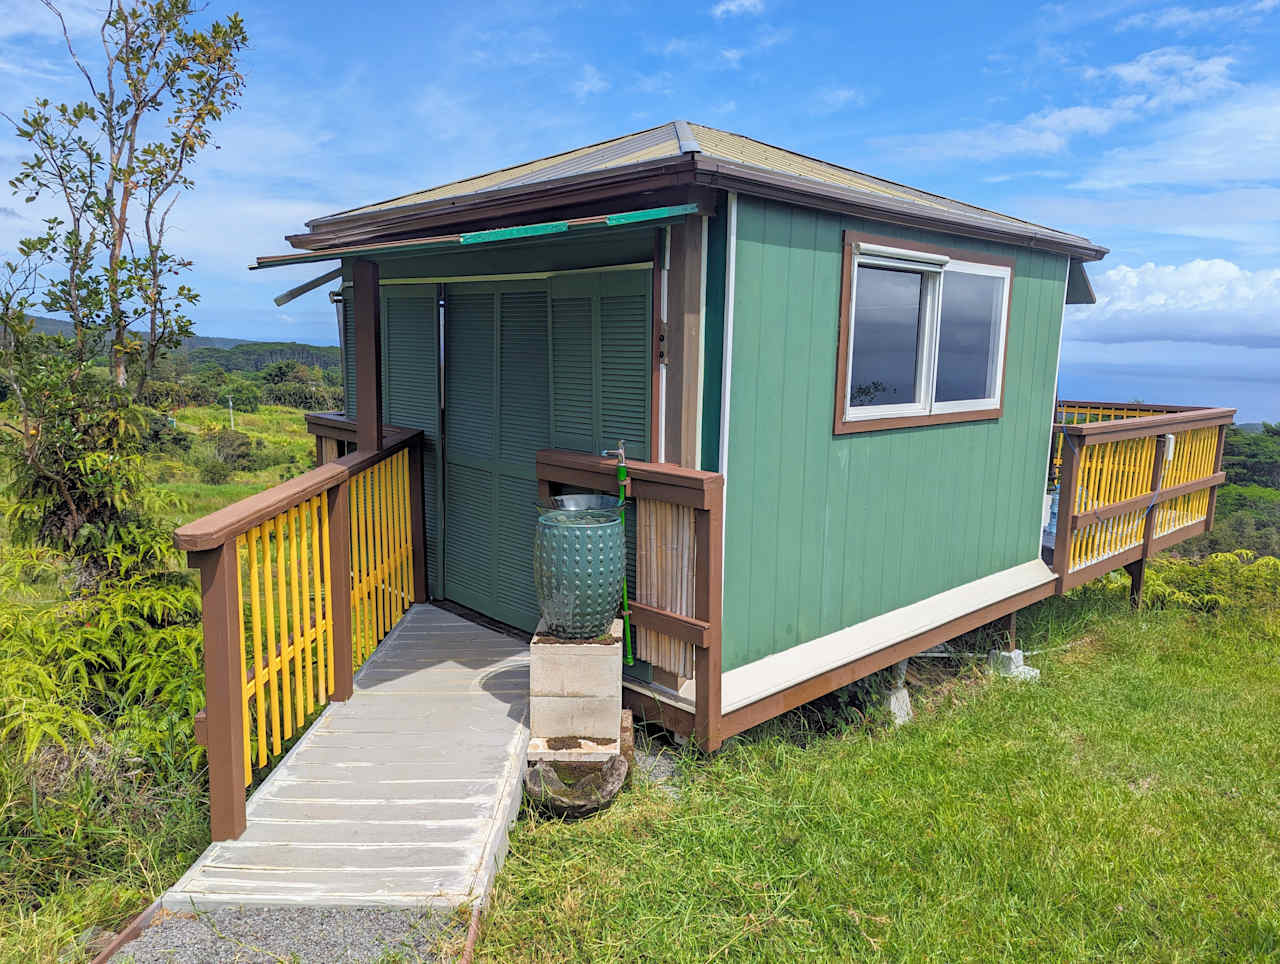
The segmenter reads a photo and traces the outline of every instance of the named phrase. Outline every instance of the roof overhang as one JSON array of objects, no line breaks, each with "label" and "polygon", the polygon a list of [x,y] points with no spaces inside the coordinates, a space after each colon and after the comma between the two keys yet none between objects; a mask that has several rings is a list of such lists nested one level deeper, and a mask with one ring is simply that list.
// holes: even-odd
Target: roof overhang
[{"label": "roof overhang", "polygon": [[[361,243],[298,253],[258,257],[249,270],[334,260],[350,257],[367,257],[461,249],[470,246],[548,236],[591,229],[626,227],[642,224],[661,224],[699,213],[701,209],[695,202],[556,221],[542,222],[398,241]],[[317,286],[332,277],[331,273],[299,287]]]},{"label": "roof overhang", "polygon": [[286,237],[295,248],[317,251],[392,239],[410,240],[431,229],[481,223],[513,223],[516,218],[536,212],[589,204],[607,204],[609,200],[677,188],[694,189],[699,186],[738,192],[894,224],[1059,253],[1081,261],[1097,261],[1109,250],[1078,236],[1026,222],[1013,222],[967,207],[961,210],[839,186],[822,180],[778,172],[690,151],[681,155],[533,183],[369,211],[333,215],[308,222],[309,232]]},{"label": "roof overhang", "polygon": [[1081,261],[1072,258],[1069,268],[1067,281],[1066,304],[1096,304],[1097,299],[1090,280]]}]

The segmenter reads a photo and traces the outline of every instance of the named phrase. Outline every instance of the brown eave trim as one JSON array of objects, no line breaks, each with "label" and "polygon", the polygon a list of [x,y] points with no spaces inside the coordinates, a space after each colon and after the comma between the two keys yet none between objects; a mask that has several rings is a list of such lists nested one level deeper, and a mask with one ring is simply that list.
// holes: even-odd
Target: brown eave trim
[{"label": "brown eave trim", "polygon": [[385,236],[389,234],[481,219],[498,218],[544,208],[693,183],[694,165],[691,155],[676,155],[654,160],[540,182],[421,202],[361,213],[334,216],[309,222],[310,232],[286,236],[286,240],[295,247],[311,250]]},{"label": "brown eave trim", "polygon": [[696,155],[697,182],[718,188],[915,228],[1065,254],[1081,261],[1098,261],[1110,250],[1050,229],[1039,230],[1029,224],[1024,228],[976,215],[968,216],[954,212],[924,210],[921,203],[873,195],[793,175],[788,175],[703,155]]}]

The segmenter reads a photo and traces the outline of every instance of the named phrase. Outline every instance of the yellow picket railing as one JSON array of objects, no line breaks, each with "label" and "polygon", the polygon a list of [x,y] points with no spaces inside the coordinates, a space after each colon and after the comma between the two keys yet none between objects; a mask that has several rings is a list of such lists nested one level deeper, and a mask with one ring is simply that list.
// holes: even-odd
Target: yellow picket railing
[{"label": "yellow picket railing", "polygon": [[[1146,406],[1139,403],[1127,404],[1097,402],[1059,401],[1055,408],[1055,423],[1059,425],[1074,425],[1143,417],[1167,413],[1176,410],[1166,406]],[[1053,453],[1049,477],[1049,490],[1053,489],[1060,481],[1064,440],[1063,432],[1055,432],[1053,439]]]},{"label": "yellow picket railing", "polygon": [[320,494],[254,527],[236,539],[242,604],[241,637],[245,653],[241,683],[244,718],[245,786],[251,784],[254,767],[263,768],[314,712],[326,703],[333,687],[333,584],[329,555],[329,518],[326,498]]},{"label": "yellow picket railing", "polygon": [[1060,446],[1062,468],[1057,521],[1052,550],[1061,592],[1119,565],[1139,566],[1150,554],[1212,527],[1215,488],[1226,478],[1221,471],[1223,440],[1235,410],[1218,408],[1179,409],[1067,403],[1081,411],[1065,413],[1055,427],[1055,444]]},{"label": "yellow picket railing", "polygon": [[409,455],[404,450],[352,477],[350,501],[351,513],[353,581],[352,601],[353,623],[353,652],[357,667],[365,660],[404,614],[412,597],[412,548],[409,517]]},{"label": "yellow picket railing", "polygon": [[413,602],[425,598],[425,534],[421,488],[422,432],[393,429],[377,451],[357,451],[188,524],[175,532],[175,543],[201,575],[207,709],[196,717],[197,737],[209,752],[211,831],[215,840],[238,837],[245,825],[245,789],[329,701],[349,698],[356,673]]},{"label": "yellow picket railing", "polygon": [[[1152,460],[1155,449],[1155,437],[1150,436],[1088,446],[1081,450],[1073,510],[1075,515],[1130,499],[1151,492]],[[1136,508],[1118,516],[1081,527],[1074,533],[1070,545],[1069,572],[1138,545],[1143,542],[1146,508]]]},{"label": "yellow picket railing", "polygon": [[[1216,469],[1215,462],[1218,430],[1212,426],[1173,434],[1173,451],[1166,465],[1161,487],[1170,488],[1212,475]],[[1155,508],[1154,533],[1158,537],[1205,519],[1208,513],[1209,501],[1209,489],[1202,489],[1176,497]]]}]

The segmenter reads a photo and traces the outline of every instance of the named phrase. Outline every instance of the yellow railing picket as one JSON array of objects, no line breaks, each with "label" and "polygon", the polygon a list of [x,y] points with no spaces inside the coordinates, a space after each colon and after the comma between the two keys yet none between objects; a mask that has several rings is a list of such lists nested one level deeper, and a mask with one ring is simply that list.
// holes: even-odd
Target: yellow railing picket
[{"label": "yellow railing picket", "polygon": [[246,787],[316,711],[327,704],[335,685],[333,592],[350,592],[353,666],[359,668],[409,608],[412,590],[412,545],[408,453],[402,449],[349,477],[349,517],[337,523],[349,526],[351,573],[333,573],[330,545],[331,520],[327,494],[314,495],[245,530],[235,538],[242,606],[239,642],[241,647],[240,694],[244,724],[242,737]]}]

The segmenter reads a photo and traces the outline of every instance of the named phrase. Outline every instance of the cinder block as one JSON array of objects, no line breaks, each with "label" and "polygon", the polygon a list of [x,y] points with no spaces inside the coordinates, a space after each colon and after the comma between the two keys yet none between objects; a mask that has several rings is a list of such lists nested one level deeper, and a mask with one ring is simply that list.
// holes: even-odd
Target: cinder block
[{"label": "cinder block", "polygon": [[611,645],[589,644],[535,644],[531,646],[530,667],[530,692],[532,696],[616,697],[620,702],[621,685],[622,649],[620,643]]},{"label": "cinder block", "polygon": [[616,741],[619,735],[620,711],[620,695],[601,697],[562,696],[530,696],[530,729],[532,737],[548,739],[556,737],[586,737]]}]

